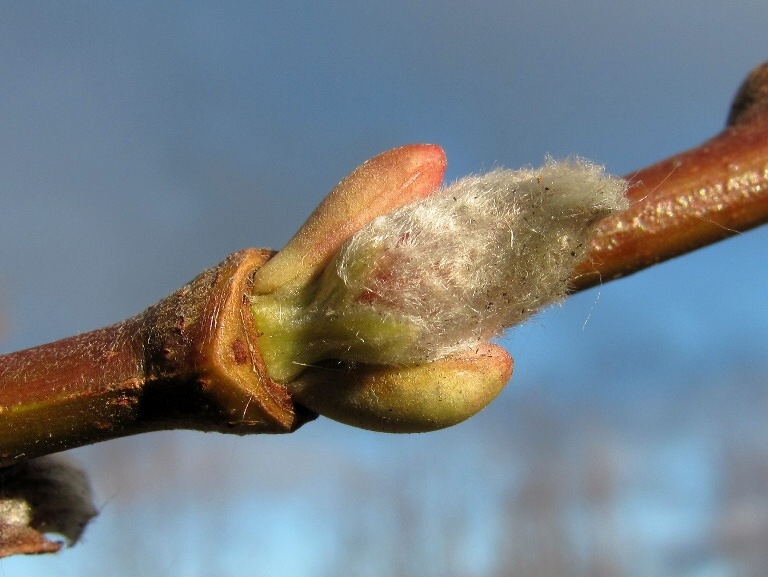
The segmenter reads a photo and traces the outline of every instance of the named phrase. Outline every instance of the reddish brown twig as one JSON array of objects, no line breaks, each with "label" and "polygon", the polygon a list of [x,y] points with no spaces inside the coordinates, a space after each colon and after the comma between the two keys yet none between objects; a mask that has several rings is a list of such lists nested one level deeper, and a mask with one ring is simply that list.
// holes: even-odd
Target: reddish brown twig
[{"label": "reddish brown twig", "polygon": [[[248,306],[252,278],[273,253],[251,250],[237,253],[137,317],[97,331],[0,357],[0,464],[6,464],[92,442],[158,429],[181,428],[240,433],[292,431],[315,415],[295,403],[286,388],[271,381],[266,374],[256,345],[257,335]],[[632,208],[600,223],[589,257],[574,275],[573,290],[581,290],[631,273],[768,221],[768,107],[766,103],[766,64],[751,74],[735,101],[728,128],[707,143],[630,175]],[[427,169],[430,183],[441,174],[440,157],[429,147],[415,147],[414,154],[425,154],[426,164],[410,168],[417,176]],[[373,173],[385,175],[400,170],[387,158]],[[351,187],[365,186],[370,176]],[[401,177],[411,187],[411,176]]]},{"label": "reddish brown twig", "polygon": [[29,458],[111,438],[153,430],[179,428],[238,433],[289,432],[315,416],[294,404],[284,388],[266,378],[256,346],[256,331],[249,310],[250,283],[254,272],[269,258],[270,252],[247,250],[235,254],[136,317],[99,330],[0,357],[0,464],[8,464]]},{"label": "reddish brown twig", "polygon": [[[273,253],[249,249],[235,254],[138,316],[101,330],[0,357],[0,464],[7,465],[79,445],[152,430],[180,428],[239,433],[290,432],[316,416],[293,399],[288,389],[267,377],[257,346],[258,331],[253,322],[249,304],[254,276]],[[601,222],[589,256],[572,279],[575,292],[632,273],[768,221],[768,65],[763,65],[750,75],[735,100],[726,130],[700,146],[630,175],[632,208],[622,214]],[[425,399],[412,395],[413,388],[429,391],[428,381],[451,381],[488,384],[483,399],[492,397],[511,371],[511,360],[496,347],[489,346],[423,370],[358,369],[357,373],[309,372],[304,388],[293,388],[327,413],[357,411],[368,387],[392,396],[414,423],[425,418],[417,406]],[[416,198],[428,192],[442,174],[442,156],[436,147],[415,146],[379,158],[347,181],[344,194],[367,187],[397,187],[381,206],[390,211],[402,197]],[[350,218],[339,212],[341,220],[314,219],[262,284],[293,282],[298,274],[311,274],[350,231]],[[315,245],[329,227],[334,240],[315,251]],[[346,420],[366,426],[366,413],[346,414]],[[0,554],[35,550],[9,544]],[[369,208],[354,227],[375,216],[378,208]],[[394,427],[410,431],[411,421],[394,422]],[[473,397],[465,402],[474,409],[483,405]],[[293,268],[309,261],[312,269]],[[344,390],[347,385],[358,392],[351,396]],[[483,382],[484,373],[495,375]],[[331,378],[336,386],[325,388]],[[3,519],[0,513],[0,542]]]},{"label": "reddish brown twig", "polygon": [[589,257],[578,270],[572,283],[574,290],[582,290],[638,271],[660,262],[691,251],[768,222],[768,62],[754,70],[740,89],[732,106],[728,125],[723,132],[703,144],[627,176],[631,184],[628,194],[633,204],[627,211],[606,219],[599,224]]}]

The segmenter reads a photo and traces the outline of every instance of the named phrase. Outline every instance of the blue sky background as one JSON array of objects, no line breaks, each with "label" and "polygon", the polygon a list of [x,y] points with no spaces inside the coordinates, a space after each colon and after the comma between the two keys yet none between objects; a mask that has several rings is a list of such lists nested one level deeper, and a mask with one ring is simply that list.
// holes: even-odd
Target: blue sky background
[{"label": "blue sky background", "polygon": [[[411,141],[440,143],[448,153],[448,179],[498,166],[538,165],[545,156],[582,155],[621,175],[699,143],[722,129],[731,98],[748,71],[768,57],[765,44],[768,3],[759,1],[495,2],[388,2],[6,2],[0,11],[0,351],[16,350],[106,325],[135,314],[236,250],[251,246],[280,248],[330,188],[357,164],[382,151]],[[764,228],[575,297],[504,338],[517,363],[513,380],[497,402],[475,419],[445,432],[401,437],[354,430],[322,419],[289,436],[240,438],[192,433],[152,434],[72,451],[90,474],[102,511],[78,546],[55,557],[0,560],[0,575],[485,575],[523,574],[527,549],[541,575],[558,575],[545,543],[556,539],[575,561],[571,574],[595,574],[590,563],[610,564],[612,574],[734,576],[753,558],[732,544],[739,529],[763,544],[768,537],[768,486],[757,463],[764,463],[768,326],[766,249],[768,233]]]}]

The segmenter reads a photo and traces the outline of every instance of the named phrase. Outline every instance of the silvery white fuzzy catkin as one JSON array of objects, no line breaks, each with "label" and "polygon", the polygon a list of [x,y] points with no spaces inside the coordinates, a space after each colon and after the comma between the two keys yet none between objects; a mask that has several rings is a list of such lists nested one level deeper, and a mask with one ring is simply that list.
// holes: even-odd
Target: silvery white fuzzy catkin
[{"label": "silvery white fuzzy catkin", "polygon": [[[625,180],[606,175],[602,167],[580,159],[557,162],[550,159],[538,170],[495,170],[485,175],[463,178],[425,199],[377,218],[355,234],[340,250],[322,278],[311,314],[333,324],[351,327],[349,353],[345,354],[345,344],[337,342],[337,354],[342,360],[400,364],[409,364],[443,357],[500,334],[506,328],[516,325],[544,306],[559,301],[567,292],[567,281],[577,264],[586,257],[593,223],[627,206]],[[386,339],[376,333],[378,326],[403,326],[397,346],[387,346]],[[371,343],[371,349],[358,346],[366,341]]]}]

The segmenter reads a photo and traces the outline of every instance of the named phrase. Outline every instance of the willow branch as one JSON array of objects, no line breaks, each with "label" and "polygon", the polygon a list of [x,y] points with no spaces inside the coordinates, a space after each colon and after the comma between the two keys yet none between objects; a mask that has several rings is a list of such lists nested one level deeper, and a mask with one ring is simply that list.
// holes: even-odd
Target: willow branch
[{"label": "willow branch", "polygon": [[578,291],[637,272],[655,264],[700,248],[768,222],[768,62],[755,69],[741,87],[732,105],[727,127],[720,134],[696,147],[626,176],[631,186],[627,194],[633,205],[621,214],[607,218],[600,223],[591,246],[590,256],[579,268],[572,282],[573,290]]},{"label": "willow branch", "polygon": [[266,378],[256,344],[256,331],[247,305],[253,273],[269,258],[270,252],[247,250],[235,254],[136,317],[102,329],[0,357],[0,464],[7,464],[93,442],[155,430],[181,428],[236,433],[289,432],[316,416],[303,408],[295,406],[285,389]]},{"label": "willow branch", "polygon": [[[451,425],[480,410],[496,395],[511,374],[512,360],[505,351],[488,343],[443,360],[406,367],[356,365],[343,369],[326,365],[311,368],[292,383],[282,384],[270,378],[259,345],[261,333],[252,313],[252,297],[299,285],[320,271],[345,240],[367,221],[432,192],[442,179],[445,159],[438,146],[412,145],[377,156],[344,179],[276,259],[271,251],[246,250],[234,254],[141,314],[110,327],[0,357],[0,467],[6,493],[0,492],[0,555],[53,551],[59,546],[44,539],[44,531],[57,530],[73,541],[93,513],[85,481],[74,479],[67,468],[40,460],[42,474],[27,459],[103,440],[155,430],[182,428],[240,434],[291,432],[317,416],[304,402],[327,416],[362,427],[396,431],[423,430]],[[572,277],[573,292],[616,279],[768,222],[768,63],[752,72],[735,98],[726,130],[699,146],[629,175],[631,208],[600,223],[586,258]]]},{"label": "willow branch", "polygon": [[[80,445],[160,429],[183,428],[244,434],[290,432],[317,416],[295,399],[302,394],[333,416],[336,391],[352,386],[359,392],[369,385],[375,396],[386,393],[417,414],[431,393],[438,398],[446,392],[433,383],[453,382],[458,388],[472,378],[484,396],[462,400],[475,411],[496,394],[511,373],[511,359],[497,348],[480,347],[469,356],[410,370],[357,367],[353,373],[324,368],[306,373],[309,388],[279,385],[268,376],[258,345],[259,332],[251,315],[250,298],[254,291],[254,278],[274,253],[250,250],[234,254],[140,315],[104,329],[0,357],[0,464],[6,465]],[[629,175],[631,209],[600,223],[589,255],[572,278],[575,291],[630,274],[768,221],[768,113],[765,64],[751,75],[735,100],[727,129],[702,145]],[[441,179],[445,161],[438,147],[414,145],[378,156],[343,181],[330,197],[341,209],[312,219],[272,266],[272,275],[261,279],[260,291],[271,282],[290,283],[320,267],[356,226],[411,199],[424,197]],[[350,198],[358,198],[367,212],[351,226]],[[384,423],[391,430],[416,430],[410,422]],[[353,404],[341,407],[342,412],[355,411],[363,401],[356,397]],[[354,414],[348,421],[365,426],[364,418]],[[457,422],[457,412],[436,426]]]}]

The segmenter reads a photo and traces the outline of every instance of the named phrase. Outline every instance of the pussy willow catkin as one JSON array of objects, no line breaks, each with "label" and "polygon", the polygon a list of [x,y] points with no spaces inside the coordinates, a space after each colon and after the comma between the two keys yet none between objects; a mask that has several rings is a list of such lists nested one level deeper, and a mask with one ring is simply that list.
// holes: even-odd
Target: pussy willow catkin
[{"label": "pussy willow catkin", "polygon": [[497,335],[566,295],[567,281],[575,266],[585,258],[593,224],[608,215],[626,208],[626,181],[606,175],[600,166],[578,159],[559,162],[550,159],[538,170],[495,170],[485,175],[463,178],[425,199],[378,218],[356,233],[341,249],[319,280],[310,304],[304,309],[302,322],[325,327],[307,347],[308,354],[344,360],[390,364],[409,364],[440,358]]},{"label": "pussy willow catkin", "polygon": [[464,178],[423,199],[373,220],[348,239],[319,276],[302,285],[252,297],[252,309],[260,334],[259,347],[272,379],[289,383],[308,366],[326,360],[391,365],[411,365],[441,358],[495,336],[566,295],[567,281],[577,264],[586,257],[593,223],[627,206],[625,181],[606,175],[601,167],[582,160],[548,161],[538,170],[496,170],[484,175]]}]

